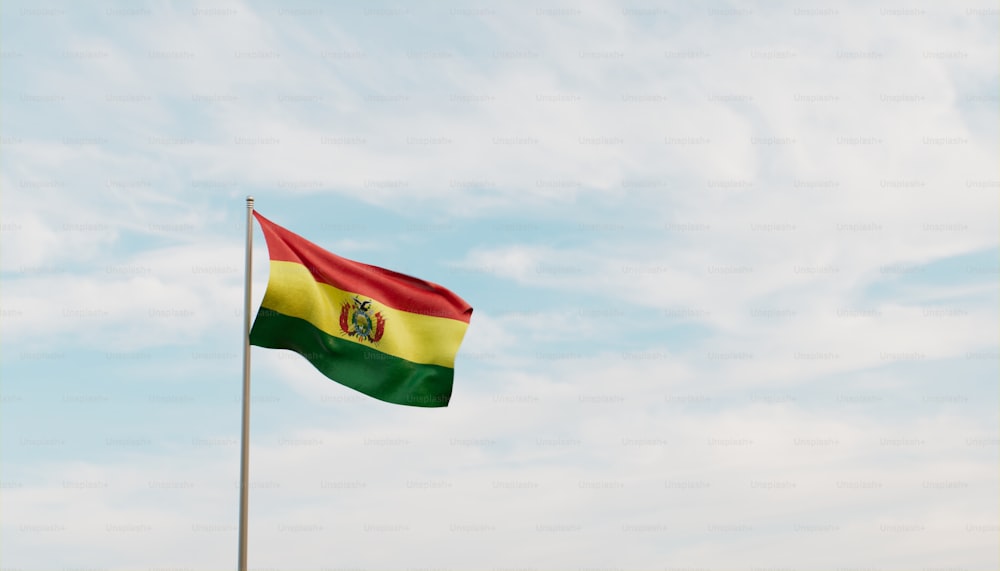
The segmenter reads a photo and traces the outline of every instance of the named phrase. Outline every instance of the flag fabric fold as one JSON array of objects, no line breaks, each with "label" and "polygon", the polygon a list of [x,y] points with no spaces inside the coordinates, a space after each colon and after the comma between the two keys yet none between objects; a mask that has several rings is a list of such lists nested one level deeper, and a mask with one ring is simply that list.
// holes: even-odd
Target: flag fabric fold
[{"label": "flag fabric fold", "polygon": [[467,302],[440,285],[382,268],[342,258],[281,227],[254,211],[254,215],[263,230],[270,257],[270,272],[267,289],[250,333],[250,343],[260,347],[291,350],[300,354],[330,379],[380,400],[397,404],[425,407],[447,407],[452,391],[455,357],[469,323],[473,309]]}]

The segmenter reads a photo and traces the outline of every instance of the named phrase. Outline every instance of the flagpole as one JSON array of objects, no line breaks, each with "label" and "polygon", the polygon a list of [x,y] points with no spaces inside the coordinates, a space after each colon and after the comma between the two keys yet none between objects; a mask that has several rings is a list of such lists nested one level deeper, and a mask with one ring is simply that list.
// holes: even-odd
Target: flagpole
[{"label": "flagpole", "polygon": [[251,299],[251,288],[254,198],[249,195],[246,199],[247,212],[246,219],[244,305],[243,342],[243,381],[240,482],[238,571],[247,571],[247,537],[248,533],[249,441],[250,383],[250,347],[249,342]]}]

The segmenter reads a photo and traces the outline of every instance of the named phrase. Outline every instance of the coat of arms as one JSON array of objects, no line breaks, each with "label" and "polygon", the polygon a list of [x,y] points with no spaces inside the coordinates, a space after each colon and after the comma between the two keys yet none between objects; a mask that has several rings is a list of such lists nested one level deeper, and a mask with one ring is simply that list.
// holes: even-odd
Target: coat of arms
[{"label": "coat of arms", "polygon": [[340,319],[340,327],[345,334],[371,343],[376,343],[382,338],[386,321],[381,312],[372,311],[372,300],[362,300],[354,295],[353,304],[349,302],[342,304]]}]

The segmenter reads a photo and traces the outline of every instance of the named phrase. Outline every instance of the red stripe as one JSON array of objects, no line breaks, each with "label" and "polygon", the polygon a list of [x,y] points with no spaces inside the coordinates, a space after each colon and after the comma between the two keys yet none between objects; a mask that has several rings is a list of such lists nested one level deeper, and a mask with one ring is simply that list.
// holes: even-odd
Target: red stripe
[{"label": "red stripe", "polygon": [[457,295],[440,285],[386,269],[346,259],[330,252],[276,224],[254,211],[254,215],[263,230],[271,260],[299,263],[306,267],[317,281],[371,298],[383,304],[402,311],[469,322],[473,308]]}]

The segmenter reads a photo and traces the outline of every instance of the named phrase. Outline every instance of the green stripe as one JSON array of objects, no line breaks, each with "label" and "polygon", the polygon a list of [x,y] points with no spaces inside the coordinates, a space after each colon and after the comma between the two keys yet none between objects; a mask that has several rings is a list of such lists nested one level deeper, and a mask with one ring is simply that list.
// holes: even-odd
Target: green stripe
[{"label": "green stripe", "polygon": [[383,353],[373,348],[332,336],[320,330],[307,321],[261,307],[250,332],[250,343],[257,346],[278,349],[288,349],[299,353],[330,379],[375,398],[391,403],[424,407],[447,407],[452,390],[454,369],[438,365],[420,364]]}]

